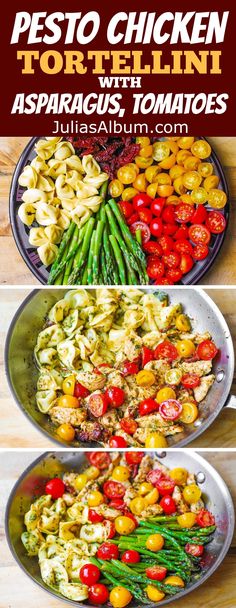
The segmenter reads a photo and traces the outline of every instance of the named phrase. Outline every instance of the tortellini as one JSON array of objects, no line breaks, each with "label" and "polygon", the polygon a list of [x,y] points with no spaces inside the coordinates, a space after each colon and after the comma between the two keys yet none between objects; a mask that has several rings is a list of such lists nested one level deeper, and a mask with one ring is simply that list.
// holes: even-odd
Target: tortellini
[{"label": "tortellini", "polygon": [[36,155],[30,163],[25,166],[19,178],[19,185],[26,189],[22,196],[22,202],[18,210],[18,215],[21,221],[28,227],[32,226],[29,232],[29,242],[32,247],[36,247],[39,258],[46,267],[50,266],[56,259],[58,252],[58,247],[64,232],[73,220],[80,228],[88,221],[92,214],[97,212],[103,199],[99,194],[100,187],[108,179],[108,175],[101,171],[100,167],[92,155],[86,155],[81,159],[75,153],[74,147],[70,142],[58,137],[49,137],[38,140],[35,146]]}]

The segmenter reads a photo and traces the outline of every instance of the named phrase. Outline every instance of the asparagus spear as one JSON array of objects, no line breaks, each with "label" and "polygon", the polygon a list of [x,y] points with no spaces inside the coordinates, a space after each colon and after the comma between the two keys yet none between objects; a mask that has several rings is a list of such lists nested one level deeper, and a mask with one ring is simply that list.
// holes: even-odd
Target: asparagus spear
[{"label": "asparagus spear", "polygon": [[56,269],[63,258],[63,255],[75,229],[76,225],[74,222],[71,222],[69,228],[65,231],[60,244],[57,256],[51,267],[50,273],[48,279],[48,284],[51,284],[50,279]]},{"label": "asparagus spear", "polygon": [[126,280],[126,276],[124,263],[122,255],[122,253],[120,250],[119,245],[114,235],[110,235],[109,238],[114,254],[118,269],[120,280],[122,285],[126,285],[127,284]]},{"label": "asparagus spear", "polygon": [[77,265],[71,274],[68,280],[68,284],[72,285],[76,284],[81,267],[83,267],[86,261],[87,254],[89,250],[91,237],[95,221],[94,217],[90,217],[90,218],[86,224],[85,232],[80,254]]},{"label": "asparagus spear", "polygon": [[94,249],[93,260],[92,264],[93,282],[95,285],[99,283],[99,255],[102,241],[102,237],[104,228],[104,223],[100,219],[97,224],[95,236]]},{"label": "asparagus spear", "polygon": [[[69,252],[71,251],[73,247],[77,244],[79,240],[79,236],[80,230],[78,225],[77,224],[74,230],[72,238],[70,242],[69,248]],[[67,284],[68,283],[68,279],[73,265],[73,259],[71,258],[68,263],[67,263],[65,268],[63,280],[63,284]]]},{"label": "asparagus spear", "polygon": [[131,252],[139,259],[141,263],[143,268],[146,269],[146,260],[145,255],[137,240],[133,238],[127,225],[117,204],[114,199],[110,199],[108,202],[113,212],[116,217],[122,233],[125,241]]},{"label": "asparagus spear", "polygon": [[92,233],[89,252],[87,268],[87,283],[88,285],[92,284],[92,268],[94,251],[95,237],[96,232],[95,229],[94,229]]}]

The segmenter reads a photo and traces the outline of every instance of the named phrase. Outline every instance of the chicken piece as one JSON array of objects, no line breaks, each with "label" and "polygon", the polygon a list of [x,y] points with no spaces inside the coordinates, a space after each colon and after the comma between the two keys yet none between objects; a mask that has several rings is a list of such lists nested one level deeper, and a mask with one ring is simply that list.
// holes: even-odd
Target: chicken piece
[{"label": "chicken piece", "polygon": [[158,383],[154,383],[152,386],[148,387],[138,387],[138,396],[139,402],[140,402],[148,398],[153,398],[156,396],[157,392],[159,389],[159,385]]},{"label": "chicken piece", "polygon": [[81,408],[68,408],[55,406],[50,409],[50,415],[52,422],[58,426],[64,423],[69,423],[75,427],[80,427],[83,422],[87,417],[87,413],[85,409]]},{"label": "chicken piece", "polygon": [[148,454],[146,454],[142,459],[139,468],[138,472],[133,481],[135,485],[143,482],[146,481],[146,477],[149,471],[152,470],[153,466],[153,458]]},{"label": "chicken piece", "polygon": [[78,502],[83,503],[87,503],[88,495],[91,491],[95,491],[99,490],[99,486],[98,482],[93,480],[88,480],[84,488],[78,492],[76,499]]},{"label": "chicken piece", "polygon": [[65,502],[67,507],[69,507],[73,505],[76,499],[76,497],[69,493],[64,493],[62,499],[63,497],[64,502]]},{"label": "chicken piece", "polygon": [[190,510],[195,513],[201,512],[200,511],[200,510],[205,508],[205,507],[204,503],[202,499],[199,499],[197,502],[190,505]]},{"label": "chicken piece", "polygon": [[215,377],[213,374],[206,376],[201,378],[200,385],[193,390],[195,399],[197,403],[199,403],[205,398],[213,383],[214,383]]},{"label": "chicken piece", "polygon": [[177,399],[182,403],[192,401],[194,402],[195,401],[191,392],[186,389],[180,389],[178,392],[178,394]]},{"label": "chicken piece", "polygon": [[93,372],[89,372],[79,371],[76,374],[77,383],[78,382],[88,389],[90,392],[95,391],[104,387],[106,383],[106,377],[102,374],[97,374]]},{"label": "chicken piece", "polygon": [[164,428],[173,426],[171,422],[164,420],[161,415],[157,412],[154,413],[146,416],[145,416],[137,418],[136,421],[140,427],[149,429],[149,433],[151,431],[156,431],[160,429],[161,433]]},{"label": "chicken piece", "polygon": [[130,502],[137,496],[137,493],[135,489],[130,485],[131,486],[127,489],[123,498],[124,502],[129,506]]},{"label": "chicken piece", "polygon": [[152,349],[156,347],[158,344],[160,340],[161,334],[158,330],[154,330],[145,334],[142,338],[143,345],[147,347]]},{"label": "chicken piece", "polygon": [[186,481],[186,485],[188,485],[195,484],[196,482],[194,473],[188,473],[187,479]]},{"label": "chicken piece", "polygon": [[109,410],[102,416],[99,419],[100,424],[112,432],[114,430],[118,428],[119,428],[119,423],[118,414],[116,410],[114,409],[110,409],[112,410]]},{"label": "chicken piece", "polygon": [[177,508],[177,512],[181,514],[189,511],[189,504],[188,506],[184,499],[181,491],[179,487],[177,486],[176,485],[172,494],[172,498],[173,498],[176,504]]},{"label": "chicken piece", "polygon": [[143,520],[147,519],[151,517],[154,517],[163,513],[163,508],[159,505],[161,504],[152,504],[154,505],[149,505],[147,508],[142,511],[141,518]]},{"label": "chicken piece", "polygon": [[212,362],[210,361],[198,361],[194,362],[183,362],[177,365],[185,374],[195,374],[201,377],[206,375],[209,374],[212,368]]},{"label": "chicken piece", "polygon": [[104,519],[113,520],[117,519],[115,518],[119,516],[120,516],[120,511],[105,504],[102,504],[94,508],[94,510],[100,515],[104,516]]},{"label": "chicken piece", "polygon": [[77,430],[76,435],[77,439],[83,442],[94,442],[105,443],[108,439],[110,435],[109,431],[102,426],[99,422],[95,421],[84,421],[81,425],[80,429]]},{"label": "chicken piece", "polygon": [[162,360],[158,360],[154,361],[151,361],[146,364],[144,368],[150,370],[154,372],[156,376],[156,381],[158,385],[165,384],[165,375],[168,370],[171,369],[171,365],[166,361]]},{"label": "chicken piece", "polygon": [[[180,426],[176,424],[177,425],[173,425],[164,427],[159,427],[155,428],[155,431],[159,431],[165,436],[172,436],[183,431],[183,427]],[[147,436],[152,432],[154,431],[154,429],[149,427],[143,428],[139,427],[135,433],[133,437],[140,443],[143,445],[145,444]]]},{"label": "chicken piece", "polygon": [[179,302],[178,304],[171,305],[163,307],[160,311],[160,316],[158,320],[158,328],[161,330],[165,330],[169,328],[176,316],[182,312],[182,306]]},{"label": "chicken piece", "polygon": [[128,446],[136,447],[140,447],[140,443],[136,440],[135,441],[134,437],[125,432],[123,429],[119,428],[118,431],[119,436],[123,437],[127,443]]},{"label": "chicken piece", "polygon": [[107,382],[106,386],[114,386],[124,389],[122,390],[126,390],[127,384],[126,380],[119,370],[114,370],[114,369],[108,373],[107,376]]},{"label": "chicken piece", "polygon": [[130,337],[125,340],[123,351],[125,356],[126,356],[129,361],[133,361],[139,354],[141,350],[142,344],[142,338],[135,333],[137,332],[131,331],[130,333]]}]

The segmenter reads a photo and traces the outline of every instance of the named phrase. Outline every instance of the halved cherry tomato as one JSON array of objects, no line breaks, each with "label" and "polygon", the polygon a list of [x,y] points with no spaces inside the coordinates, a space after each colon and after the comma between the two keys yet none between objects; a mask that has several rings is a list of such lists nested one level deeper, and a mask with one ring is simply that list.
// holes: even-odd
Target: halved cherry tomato
[{"label": "halved cherry tomato", "polygon": [[145,454],[144,452],[140,452],[136,451],[134,452],[126,452],[125,454],[126,462],[130,465],[140,464]]},{"label": "halved cherry tomato", "polygon": [[198,357],[202,360],[212,360],[217,355],[218,351],[218,349],[212,340],[204,340],[204,341],[200,343],[197,347],[197,353]]},{"label": "halved cherry tomato", "polygon": [[168,205],[163,209],[162,216],[162,220],[167,223],[173,224],[175,221],[175,206],[173,205]]},{"label": "halved cherry tomato", "polygon": [[172,421],[178,419],[181,414],[182,410],[182,406],[180,402],[176,400],[172,399],[168,399],[168,400],[161,403],[159,408],[159,412],[163,419],[166,420],[170,420]]},{"label": "halved cherry tomato", "polygon": [[204,549],[204,545],[200,545],[188,543],[185,546],[185,552],[195,557],[199,557],[203,555]]},{"label": "halved cherry tomato", "polygon": [[210,211],[208,214],[206,221],[206,225],[210,232],[214,234],[218,234],[222,233],[225,229],[226,225],[226,221],[225,218],[220,212],[216,211]]},{"label": "halved cherry tomato", "polygon": [[167,359],[171,361],[175,360],[178,356],[178,352],[176,348],[170,341],[166,340],[165,340],[159,344],[158,345],[155,349],[154,352],[154,359]]},{"label": "halved cherry tomato", "polygon": [[150,240],[146,243],[144,243],[143,248],[146,253],[153,254],[159,256],[161,256],[162,252],[162,250],[161,246],[157,242]]},{"label": "halved cherry tomato", "polygon": [[101,393],[96,393],[92,395],[89,397],[88,407],[93,416],[97,417],[103,416],[106,412],[108,407],[108,403],[106,395]]},{"label": "halved cherry tomato", "polygon": [[146,270],[149,277],[149,278],[154,279],[161,278],[164,274],[164,264],[157,256],[153,255],[148,257],[147,269]]},{"label": "halved cherry tomato", "polygon": [[156,488],[157,486],[158,491],[161,496],[168,496],[172,494],[175,486],[175,481],[170,478],[166,475],[162,474],[157,480],[155,484]]},{"label": "halved cherry tomato", "polygon": [[189,231],[189,237],[193,243],[197,244],[201,243],[206,245],[209,243],[211,236],[210,232],[206,226],[201,224],[194,224],[190,226]]},{"label": "halved cherry tomato", "polygon": [[208,256],[209,252],[209,248],[207,245],[199,243],[193,248],[193,252],[192,256],[194,259],[195,260],[202,260],[206,258]]},{"label": "halved cherry tomato", "polygon": [[120,388],[116,386],[109,386],[106,390],[105,392],[105,396],[109,405],[114,408],[118,408],[119,407],[124,403],[125,399],[125,392]]},{"label": "halved cherry tomato", "polygon": [[126,505],[122,499],[118,498],[114,498],[110,501],[109,506],[112,508],[122,511],[126,508]]},{"label": "halved cherry tomato", "polygon": [[78,398],[86,398],[90,393],[90,391],[88,389],[78,382],[75,383],[74,392],[74,397]]},{"label": "halved cherry tomato", "polygon": [[99,523],[104,521],[104,517],[95,511],[94,509],[90,508],[88,512],[88,520],[93,523]]},{"label": "halved cherry tomato", "polygon": [[137,551],[130,549],[131,550],[126,550],[123,554],[121,558],[121,561],[125,563],[136,563],[140,562],[140,555]]},{"label": "halved cherry tomato", "polygon": [[134,212],[126,221],[129,226],[130,226],[135,223],[135,222],[139,220],[139,216],[137,212]]},{"label": "halved cherry tomato", "polygon": [[101,573],[100,572],[99,568],[95,565],[88,563],[81,567],[79,574],[79,577],[82,583],[89,586],[89,587],[94,584],[98,582]]},{"label": "halved cherry tomato", "polygon": [[201,527],[207,527],[215,525],[215,518],[212,514],[212,513],[207,510],[203,509],[201,509],[201,511],[197,514],[196,523]]},{"label": "halved cherry tomato", "polygon": [[147,347],[143,346],[142,349],[142,368],[149,362],[153,360],[154,356],[154,354],[153,350]]},{"label": "halved cherry tomato", "polygon": [[185,225],[181,225],[183,226],[179,227],[174,236],[174,239],[177,240],[187,239],[188,237],[188,227]]},{"label": "halved cherry tomato", "polygon": [[140,194],[135,195],[135,196],[133,199],[133,205],[135,210],[139,210],[141,208],[146,207],[150,207],[150,206],[152,202],[152,198],[147,195],[146,193],[142,192],[138,193]]},{"label": "halved cherry tomato", "polygon": [[139,370],[139,366],[137,362],[133,361],[132,362],[128,361],[126,361],[123,363],[122,374],[125,376],[130,375],[137,374]]},{"label": "halved cherry tomato", "polygon": [[159,405],[156,400],[149,398],[148,398],[144,400],[139,404],[139,414],[140,416],[144,416],[149,414],[159,409]]},{"label": "halved cherry tomato", "polygon": [[163,496],[159,503],[163,510],[165,514],[170,515],[177,512],[176,511],[177,509],[176,504],[174,500],[171,496],[167,495]]},{"label": "halved cherry tomato", "polygon": [[205,222],[207,218],[208,214],[206,208],[203,206],[205,205],[199,205],[195,210],[190,220],[192,224],[200,224]]},{"label": "halved cherry tomato", "polygon": [[181,380],[181,384],[185,387],[183,388],[191,389],[196,388],[200,383],[200,377],[195,374],[187,374],[183,376]]},{"label": "halved cherry tomato", "polygon": [[124,485],[122,483],[110,480],[109,480],[105,482],[103,486],[103,490],[106,496],[110,499],[118,498],[122,498],[124,496],[126,489]]},{"label": "halved cherry tomato", "polygon": [[134,236],[137,230],[141,230],[142,239],[142,243],[146,243],[149,241],[151,234],[150,236],[150,231],[149,227],[145,222],[141,221],[135,221],[134,223],[130,225],[130,231]]},{"label": "halved cherry tomato", "polygon": [[192,257],[188,254],[181,254],[180,269],[183,275],[187,273],[192,269],[193,265],[193,261]]},{"label": "halved cherry tomato", "polygon": [[167,572],[167,568],[163,567],[165,566],[154,565],[147,568],[146,568],[145,572],[147,577],[152,580],[162,581],[166,576]]},{"label": "halved cherry tomato", "polygon": [[86,456],[90,463],[94,466],[101,470],[107,469],[111,463],[111,459],[109,454],[105,452],[86,452]]},{"label": "halved cherry tomato", "polygon": [[149,209],[145,208],[141,208],[138,212],[139,216],[139,219],[143,222],[149,225],[151,222],[153,217],[152,213]]},{"label": "halved cherry tomato", "polygon": [[169,253],[162,256],[164,257],[162,258],[165,265],[169,268],[176,268],[179,266],[181,258],[180,254],[176,251],[173,251]]},{"label": "halved cherry tomato", "polygon": [[116,448],[125,447],[127,446],[127,442],[126,441],[122,436],[115,435],[111,437],[110,436],[109,442],[109,446],[112,448]]},{"label": "halved cherry tomato", "polygon": [[107,602],[109,598],[109,591],[107,587],[103,584],[99,583],[96,583],[89,588],[89,592],[88,599],[89,603],[93,604],[94,605],[101,605]]},{"label": "halved cherry tomato", "polygon": [[138,425],[134,419],[132,418],[125,417],[120,420],[120,425],[123,431],[130,435],[134,435],[138,427]]},{"label": "halved cherry tomato", "polygon": [[175,251],[179,252],[181,254],[188,254],[192,256],[193,252],[193,248],[190,242],[186,239],[180,239],[175,243],[174,247]]},{"label": "halved cherry tomato", "polygon": [[48,481],[45,487],[45,493],[51,495],[54,500],[60,498],[61,498],[65,491],[66,487],[63,481],[59,478],[53,478]]},{"label": "halved cherry tomato", "polygon": [[115,527],[114,522],[113,522],[109,520],[104,520],[103,525],[104,523],[105,529],[106,527],[107,537],[108,539],[112,539],[116,534],[116,530]]},{"label": "halved cherry tomato", "polygon": [[166,277],[170,283],[170,284],[179,282],[181,279],[183,275],[183,273],[180,268],[175,268],[177,269],[171,268],[166,271]]},{"label": "halved cherry tomato", "polygon": [[194,206],[185,203],[181,203],[175,207],[175,218],[178,222],[185,223],[191,222],[190,221],[194,212]]},{"label": "halved cherry tomato", "polygon": [[151,211],[156,217],[160,217],[161,214],[164,206],[165,204],[165,198],[160,197],[155,199],[151,202]]},{"label": "halved cherry tomato", "polygon": [[163,227],[162,219],[157,217],[156,217],[151,221],[150,226],[150,231],[152,235],[156,237],[160,237],[162,235]]},{"label": "halved cherry tomato", "polygon": [[112,543],[108,542],[103,542],[98,549],[96,556],[100,559],[105,560],[117,559],[119,556],[119,551],[118,546]]},{"label": "halved cherry tomato", "polygon": [[167,235],[163,235],[158,239],[158,243],[161,247],[163,252],[165,253],[169,253],[173,248],[174,247],[174,243],[173,239],[169,236]]},{"label": "halved cherry tomato", "polygon": [[162,477],[163,477],[163,472],[162,470],[157,468],[158,469],[154,469],[148,472],[146,476],[146,480],[153,485],[156,486],[158,480]]},{"label": "halved cherry tomato", "polygon": [[119,201],[119,206],[123,214],[126,219],[130,218],[133,213],[133,206],[130,202],[126,201]]}]

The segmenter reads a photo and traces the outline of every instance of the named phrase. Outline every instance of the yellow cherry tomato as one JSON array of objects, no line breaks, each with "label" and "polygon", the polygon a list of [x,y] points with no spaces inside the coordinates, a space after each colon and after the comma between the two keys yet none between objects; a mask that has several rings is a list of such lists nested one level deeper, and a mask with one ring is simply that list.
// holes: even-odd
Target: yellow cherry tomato
[{"label": "yellow cherry tomato", "polygon": [[151,483],[147,482],[143,482],[140,486],[138,492],[141,496],[145,496],[148,493],[153,489],[153,485]]},{"label": "yellow cherry tomato", "polygon": [[160,184],[162,185],[158,185],[157,189],[157,193],[160,197],[164,197],[164,198],[172,195],[174,191],[174,187],[172,185],[164,184]]},{"label": "yellow cherry tomato", "polygon": [[123,201],[128,201],[134,198],[135,195],[138,194],[138,190],[132,187],[128,187],[123,190],[121,197]]},{"label": "yellow cherry tomato", "polygon": [[165,595],[163,592],[159,591],[159,589],[153,585],[149,584],[145,589],[147,595],[149,599],[153,602],[158,602],[162,600],[165,596]]},{"label": "yellow cherry tomato", "polygon": [[57,434],[62,440],[70,442],[74,440],[75,436],[75,430],[71,424],[67,423],[64,423],[58,427],[56,433],[57,431]]},{"label": "yellow cherry tomato", "polygon": [[172,140],[169,139],[168,143],[170,150],[170,151],[176,155],[179,150],[179,147],[176,141]]},{"label": "yellow cherry tomato", "polygon": [[68,408],[78,408],[79,406],[79,400],[75,397],[71,395],[63,395],[61,396],[60,396],[57,402],[57,403],[59,407]]},{"label": "yellow cherry tomato", "polygon": [[171,575],[167,577],[166,577],[164,581],[163,582],[168,585],[175,586],[184,587],[185,585],[185,584],[182,578],[177,575]]},{"label": "yellow cherry tomato", "polygon": [[79,491],[83,489],[86,485],[88,480],[86,473],[82,473],[78,475],[75,480],[74,483],[76,490]]},{"label": "yellow cherry tomato", "polygon": [[88,497],[87,501],[89,506],[91,507],[95,507],[101,505],[104,501],[104,497],[102,493],[96,490],[93,490],[95,491],[91,491],[88,495]]},{"label": "yellow cherry tomato", "polygon": [[200,174],[203,178],[206,178],[212,175],[213,171],[213,165],[210,163],[206,162],[204,163],[200,162],[197,169]]},{"label": "yellow cherry tomato", "polygon": [[178,386],[180,383],[183,375],[181,370],[176,368],[172,368],[165,373],[165,382],[168,384]]},{"label": "yellow cherry tomato", "polygon": [[203,185],[205,189],[208,193],[213,189],[217,189],[219,184],[219,177],[215,175],[213,175],[206,177],[204,180]]},{"label": "yellow cherry tomato", "polygon": [[188,156],[184,162],[184,167],[186,170],[187,171],[198,170],[198,166],[200,163],[200,159],[194,156]]},{"label": "yellow cherry tomato", "polygon": [[154,199],[156,197],[158,185],[157,183],[152,183],[148,185],[146,191],[148,195],[149,196]]},{"label": "yellow cherry tomato", "polygon": [[195,346],[192,340],[188,339],[184,339],[177,342],[176,345],[177,350],[180,356],[181,357],[185,358],[186,357],[190,357],[195,351]]},{"label": "yellow cherry tomato", "polygon": [[189,505],[196,503],[200,498],[202,493],[199,487],[195,484],[190,484],[184,487],[183,494],[184,499]]},{"label": "yellow cherry tomato", "polygon": [[183,184],[187,190],[191,190],[195,189],[199,187],[202,181],[202,179],[200,175],[197,171],[188,171],[183,175],[182,180]]},{"label": "yellow cherry tomato", "polygon": [[178,179],[177,178],[182,176],[185,172],[186,171],[184,167],[180,165],[176,164],[170,169],[169,174],[172,180]]},{"label": "yellow cherry tomato", "polygon": [[149,387],[153,385],[155,383],[156,379],[154,374],[152,371],[143,369],[144,370],[139,371],[136,376],[136,381],[138,385],[138,386],[145,387]]},{"label": "yellow cherry tomato", "polygon": [[225,192],[221,190],[215,189],[213,189],[209,191],[208,202],[211,207],[215,209],[219,209],[223,208],[226,205],[227,201],[227,196]]},{"label": "yellow cherry tomato", "polygon": [[177,467],[169,471],[169,473],[170,477],[174,480],[177,485],[182,485],[186,484],[187,479],[188,475],[188,471],[186,469],[179,467]]},{"label": "yellow cherry tomato", "polygon": [[176,156],[173,152],[170,156],[160,162],[159,163],[159,167],[162,167],[160,168],[168,170],[170,169],[175,165],[176,161]]},{"label": "yellow cherry tomato", "polygon": [[114,480],[122,482],[123,481],[127,481],[129,478],[130,477],[130,473],[129,468],[125,466],[119,465],[114,468],[112,475],[112,477]]},{"label": "yellow cherry tomato", "polygon": [[87,478],[90,480],[94,480],[98,478],[100,474],[100,471],[97,467],[93,466],[92,466],[88,468],[87,467],[86,472]]},{"label": "yellow cherry tomato", "polygon": [[156,177],[158,173],[162,172],[161,171],[160,167],[157,165],[153,165],[153,164],[145,170],[145,176],[148,182],[151,184]]},{"label": "yellow cherry tomato", "polygon": [[181,201],[187,204],[193,205],[193,200],[192,202],[191,195],[186,193],[181,195]]},{"label": "yellow cherry tomato", "polygon": [[198,187],[200,188],[193,189],[191,194],[191,198],[193,203],[198,205],[207,203],[208,198],[208,194],[204,187]]},{"label": "yellow cherry tomato", "polygon": [[177,164],[181,165],[183,166],[186,159],[191,156],[191,152],[188,150],[180,149],[177,154],[176,157]]},{"label": "yellow cherry tomato", "polygon": [[168,444],[166,439],[162,433],[158,432],[154,432],[147,435],[145,443],[145,447],[148,448],[161,448],[168,447]]},{"label": "yellow cherry tomato", "polygon": [[172,196],[167,197],[166,201],[166,205],[172,204],[174,205],[178,205],[180,201],[180,198],[179,197],[175,195],[170,195]]},{"label": "yellow cherry tomato", "polygon": [[153,147],[150,143],[149,145],[146,145],[140,148],[139,152],[139,156],[146,158],[152,157]]},{"label": "yellow cherry tomato", "polygon": [[140,147],[149,146],[150,144],[150,139],[149,137],[145,137],[139,136],[141,137],[136,137],[136,143],[141,145],[140,146]]},{"label": "yellow cherry tomato", "polygon": [[181,528],[192,528],[196,522],[196,514],[192,512],[185,512],[187,513],[182,514],[177,517],[177,521]]},{"label": "yellow cherry tomato", "polygon": [[155,142],[153,145],[153,158],[158,162],[162,161],[168,157],[170,153],[170,148],[168,142],[162,141],[158,141],[160,142]]},{"label": "yellow cherry tomato", "polygon": [[204,159],[209,157],[211,153],[211,147],[208,142],[207,142],[203,140],[196,140],[191,147],[191,151],[193,155],[194,155],[201,159]]},{"label": "yellow cherry tomato", "polygon": [[182,403],[182,410],[181,415],[179,419],[182,423],[187,424],[191,424],[198,418],[198,414],[199,414],[197,405],[193,402],[185,402],[187,403]]},{"label": "yellow cherry tomato", "polygon": [[137,166],[141,169],[145,169],[150,166],[151,166],[153,162],[153,158],[151,157],[145,158],[147,157],[140,156],[136,156],[135,158],[135,162]]},{"label": "yellow cherry tomato", "polygon": [[118,179],[114,179],[110,182],[109,187],[109,194],[114,198],[120,197],[124,189],[124,186],[122,182]]},{"label": "yellow cherry tomato", "polygon": [[131,512],[135,515],[140,515],[145,508],[146,505],[145,500],[143,497],[139,496],[137,496],[130,501],[130,505],[129,505]]},{"label": "yellow cherry tomato", "polygon": [[167,387],[164,387],[157,392],[156,399],[157,402],[160,403],[169,399],[176,399],[176,393],[173,388],[169,387],[165,386]]},{"label": "yellow cherry tomato", "polygon": [[183,175],[178,177],[173,181],[174,191],[181,196],[186,193],[186,189],[184,185],[183,184]]},{"label": "yellow cherry tomato", "polygon": [[180,137],[177,142],[179,147],[180,148],[185,150],[186,149],[190,149],[194,142],[194,137]]},{"label": "yellow cherry tomato", "polygon": [[127,185],[132,183],[135,179],[137,175],[135,168],[135,167],[130,164],[128,164],[123,166],[118,169],[117,174],[118,179],[122,184]]},{"label": "yellow cherry tomato", "polygon": [[135,528],[135,523],[130,517],[124,516],[121,515],[116,518],[114,524],[115,522],[115,528],[117,533],[121,535],[127,535],[133,532]]},{"label": "yellow cherry tomato", "polygon": [[133,187],[139,191],[140,192],[145,192],[148,185],[148,183],[145,176],[145,173],[140,173],[139,175],[135,176],[133,183]]},{"label": "yellow cherry tomato", "polygon": [[180,331],[183,332],[187,332],[191,330],[191,325],[189,317],[185,314],[180,314],[176,317],[175,324],[176,328]]},{"label": "yellow cherry tomato", "polygon": [[62,384],[62,389],[64,394],[69,395],[73,395],[74,393],[75,381],[75,377],[72,375],[70,375],[65,378]]},{"label": "yellow cherry tomato", "polygon": [[172,182],[170,175],[167,173],[162,172],[158,174],[157,175],[154,179],[154,181],[158,183],[158,185],[170,185]]},{"label": "yellow cherry tomato", "polygon": [[147,506],[150,505],[156,504],[158,500],[159,496],[159,492],[158,492],[157,488],[153,488],[149,493],[145,495],[145,502]]},{"label": "yellow cherry tomato", "polygon": [[151,551],[156,552],[162,549],[164,545],[164,539],[162,535],[157,533],[158,534],[154,534],[150,535],[146,541],[146,548]]},{"label": "yellow cherry tomato", "polygon": [[126,589],[127,588],[120,586],[116,586],[118,587],[113,587],[113,588],[110,593],[109,599],[111,604],[112,604],[113,608],[124,608],[131,602],[132,598],[131,592]]}]

